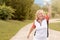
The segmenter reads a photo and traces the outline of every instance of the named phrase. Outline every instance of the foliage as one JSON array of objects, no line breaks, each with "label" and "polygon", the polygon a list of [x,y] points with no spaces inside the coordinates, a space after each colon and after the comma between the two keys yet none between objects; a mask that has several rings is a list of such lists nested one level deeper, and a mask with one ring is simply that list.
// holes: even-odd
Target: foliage
[{"label": "foliage", "polygon": [[[55,16],[57,16],[57,13],[59,17],[60,13],[60,0],[52,0],[52,12],[54,15]],[[52,15],[52,16],[53,16],[53,15]]]},{"label": "foliage", "polygon": [[14,15],[15,15],[14,19],[22,20],[27,19],[29,19],[29,15],[31,6],[33,4],[34,0],[7,0],[6,3],[7,6],[12,6],[15,10],[16,8],[16,11]]},{"label": "foliage", "polygon": [[5,20],[11,18],[12,15],[13,17],[13,14],[15,11],[16,10],[10,7],[11,6],[7,6],[4,4],[0,6],[0,19],[4,19]]},{"label": "foliage", "polygon": [[[36,11],[41,8],[39,7],[41,6],[39,6],[36,4],[34,4],[34,0],[5,0],[7,1],[4,0],[4,2],[5,2],[7,6],[11,6],[12,8],[16,9],[15,14],[14,12],[14,17],[11,18],[14,19],[21,20],[28,19],[34,19]],[[3,1],[2,2],[3,4]]]},{"label": "foliage", "polygon": [[30,18],[28,19],[35,19],[35,15],[36,11],[40,9],[40,6],[36,4],[34,4],[31,6],[30,15],[29,14]]}]

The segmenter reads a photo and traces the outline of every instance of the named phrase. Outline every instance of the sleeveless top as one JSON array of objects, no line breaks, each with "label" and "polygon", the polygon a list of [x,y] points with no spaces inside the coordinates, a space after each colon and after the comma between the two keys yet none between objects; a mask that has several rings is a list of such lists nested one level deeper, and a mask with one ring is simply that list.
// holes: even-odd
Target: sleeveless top
[{"label": "sleeveless top", "polygon": [[39,39],[43,38],[47,38],[47,20],[45,19],[41,22],[41,26],[40,24],[36,19],[34,22],[35,27],[36,25],[36,31],[35,38]]}]

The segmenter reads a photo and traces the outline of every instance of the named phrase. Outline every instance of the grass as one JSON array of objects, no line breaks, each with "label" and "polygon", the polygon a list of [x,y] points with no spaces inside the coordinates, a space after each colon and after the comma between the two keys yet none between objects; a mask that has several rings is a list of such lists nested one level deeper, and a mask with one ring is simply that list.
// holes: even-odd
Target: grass
[{"label": "grass", "polygon": [[[13,36],[17,33],[16,32],[24,26],[27,25],[27,24],[32,22],[32,20],[26,20],[22,22],[23,21],[18,21],[14,20],[4,21],[0,20],[0,40],[8,40]],[[52,23],[49,25],[50,29],[51,29],[55,30],[60,31],[60,23]]]},{"label": "grass", "polygon": [[27,25],[27,24],[33,22],[30,20],[26,20],[22,22],[23,21],[13,21],[15,20],[4,21],[0,20],[0,40],[8,40],[13,36],[17,33],[16,32],[24,26]]},{"label": "grass", "polygon": [[55,30],[60,31],[60,22],[56,23],[52,23],[49,25],[50,29],[51,29]]}]

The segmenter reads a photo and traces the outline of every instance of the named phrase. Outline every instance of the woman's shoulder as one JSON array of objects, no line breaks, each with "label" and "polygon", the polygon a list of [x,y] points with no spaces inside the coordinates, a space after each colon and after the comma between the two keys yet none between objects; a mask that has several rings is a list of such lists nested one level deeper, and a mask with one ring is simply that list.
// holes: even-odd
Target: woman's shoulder
[{"label": "woman's shoulder", "polygon": [[43,17],[47,20],[49,20],[51,18],[47,15],[46,15]]},{"label": "woman's shoulder", "polygon": [[42,21],[46,22],[48,21],[44,18],[44,20]]}]

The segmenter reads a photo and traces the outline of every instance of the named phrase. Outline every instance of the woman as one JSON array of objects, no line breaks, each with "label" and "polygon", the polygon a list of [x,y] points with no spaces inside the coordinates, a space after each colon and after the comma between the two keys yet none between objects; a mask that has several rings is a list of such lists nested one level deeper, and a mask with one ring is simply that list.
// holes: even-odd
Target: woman
[{"label": "woman", "polygon": [[35,29],[36,29],[33,40],[47,40],[47,21],[49,18],[49,16],[51,12],[50,7],[48,9],[48,18],[47,15],[44,15],[44,11],[42,10],[38,10],[36,13],[36,18],[34,22],[32,27],[31,28],[27,37],[28,39],[30,35],[34,28]]}]

